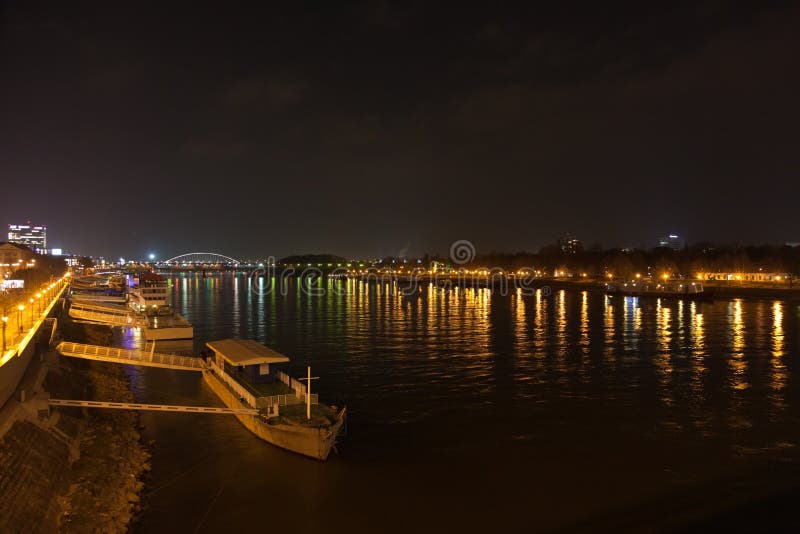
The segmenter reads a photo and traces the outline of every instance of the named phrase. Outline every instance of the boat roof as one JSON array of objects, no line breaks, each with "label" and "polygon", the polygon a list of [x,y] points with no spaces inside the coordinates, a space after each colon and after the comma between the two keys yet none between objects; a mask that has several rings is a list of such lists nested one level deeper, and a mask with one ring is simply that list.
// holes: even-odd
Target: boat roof
[{"label": "boat roof", "polygon": [[221,356],[232,365],[250,365],[288,362],[289,358],[256,341],[247,339],[234,339],[233,338],[207,342],[206,346]]}]

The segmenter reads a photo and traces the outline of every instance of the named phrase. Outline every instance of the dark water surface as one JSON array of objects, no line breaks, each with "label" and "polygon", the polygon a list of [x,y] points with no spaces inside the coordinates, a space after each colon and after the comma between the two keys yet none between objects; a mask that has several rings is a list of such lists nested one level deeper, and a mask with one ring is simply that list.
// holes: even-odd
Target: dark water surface
[{"label": "dark water surface", "polygon": [[[616,298],[582,292],[493,295],[487,290],[426,290],[414,297],[353,281],[325,282],[346,289],[346,294],[305,295],[293,284],[267,295],[256,292],[246,276],[229,274],[206,278],[189,274],[171,279],[173,304],[195,325],[195,349],[208,340],[229,337],[254,338],[291,357],[290,374],[301,375],[309,362],[321,379],[314,384],[325,402],[349,406],[349,435],[325,464],[285,452],[255,438],[231,416],[144,413],[145,437],[156,441],[140,532],[219,532],[223,531],[326,532],[618,530],[702,528],[719,520],[737,527],[765,522],[787,525],[800,475],[800,379],[797,305],[778,301],[720,301],[709,303]],[[155,369],[129,369],[138,400],[176,404],[220,404],[196,374]],[[131,332],[124,343],[141,343]]]}]

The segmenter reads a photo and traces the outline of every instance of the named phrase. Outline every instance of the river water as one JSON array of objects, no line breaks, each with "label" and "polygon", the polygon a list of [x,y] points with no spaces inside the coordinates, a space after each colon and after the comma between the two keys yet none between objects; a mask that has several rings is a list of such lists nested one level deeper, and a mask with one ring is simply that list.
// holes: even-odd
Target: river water
[{"label": "river water", "polygon": [[[728,300],[703,303],[615,297],[577,291],[494,294],[485,289],[452,290],[425,288],[410,298],[388,287],[352,281],[328,281],[320,284],[323,295],[308,295],[291,282],[280,291],[255,291],[250,278],[230,273],[206,278],[192,274],[170,278],[174,306],[195,325],[195,352],[205,341],[228,337],[254,338],[291,357],[290,374],[302,376],[308,363],[320,379],[313,384],[324,402],[349,406],[349,433],[325,464],[295,455],[258,440],[231,416],[144,413],[144,438],[155,441],[152,476],[143,499],[146,509],[137,528],[144,532],[210,532],[255,530],[274,532],[338,532],[620,530],[701,528],[709,524],[749,525],[786,524],[800,478],[800,390],[798,305],[785,302]],[[140,401],[199,405],[220,404],[196,374],[165,370],[129,368],[134,393]],[[123,344],[141,343],[134,332],[125,332]]]}]

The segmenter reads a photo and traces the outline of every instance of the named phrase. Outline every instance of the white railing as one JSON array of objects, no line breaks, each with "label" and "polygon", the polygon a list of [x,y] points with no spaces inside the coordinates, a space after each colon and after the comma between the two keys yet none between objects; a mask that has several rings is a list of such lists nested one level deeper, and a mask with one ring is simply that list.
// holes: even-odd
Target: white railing
[{"label": "white railing", "polygon": [[72,298],[71,301],[71,307],[72,307],[89,311],[98,311],[121,314],[127,314],[130,310],[126,307],[113,304],[105,304],[94,302],[89,302]]},{"label": "white railing", "polygon": [[[307,389],[305,384],[281,371],[277,371],[277,376],[283,383],[292,388],[295,393],[295,397],[300,400],[304,401],[305,399]],[[318,394],[311,393],[311,404],[318,404]]]},{"label": "white railing", "polygon": [[281,395],[276,395],[263,397],[259,397],[259,400],[266,406],[287,406],[297,404],[301,404],[302,400],[291,394],[283,394]]},{"label": "white railing", "polygon": [[119,409],[143,410],[152,411],[166,411],[195,413],[226,414],[257,415],[257,411],[253,409],[227,408],[200,406],[170,405],[162,405],[135,403],[127,403],[61,399],[48,399],[48,403],[52,406],[85,407]]},{"label": "white railing", "polygon": [[118,326],[146,326],[146,319],[139,317],[134,317],[124,312],[116,312],[103,310],[89,309],[84,309],[80,307],[71,306],[68,314],[73,318],[97,322],[109,323]]},{"label": "white railing", "polygon": [[[235,393],[249,405],[256,408],[260,408],[259,403],[256,397],[234,378],[229,375],[216,364],[212,359],[208,359],[209,363],[216,376],[225,382],[229,387]],[[264,397],[259,397],[260,399]]]},{"label": "white railing", "polygon": [[57,347],[57,351],[67,356],[82,357],[89,359],[116,360],[122,363],[133,363],[152,364],[167,367],[195,370],[205,370],[205,365],[202,360],[193,357],[155,353],[150,353],[145,351],[124,349],[83,344],[71,342],[61,342]]},{"label": "white railing", "polygon": [[306,391],[306,386],[301,382],[291,377],[285,373],[281,371],[277,371],[277,375],[280,380],[294,391],[296,396],[299,398],[304,398]]}]

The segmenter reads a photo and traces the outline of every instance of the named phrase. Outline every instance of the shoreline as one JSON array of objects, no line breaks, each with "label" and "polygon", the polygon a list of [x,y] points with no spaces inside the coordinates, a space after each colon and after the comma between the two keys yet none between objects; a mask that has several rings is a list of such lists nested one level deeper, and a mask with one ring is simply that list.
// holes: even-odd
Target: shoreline
[{"label": "shoreline", "polygon": [[[134,411],[67,408],[57,409],[82,414],[86,425],[80,437],[80,456],[71,467],[72,481],[68,493],[63,496],[63,513],[59,522],[59,530],[74,532],[128,532],[141,510],[141,497],[147,474],[150,470],[150,453],[142,442],[139,412]],[[74,373],[85,378],[84,393],[80,398],[126,402],[134,402],[129,380],[119,364],[61,358],[60,367],[67,367]],[[76,335],[74,323],[70,328],[72,336],[87,339],[90,343],[94,337],[110,337],[110,332],[101,328],[83,327],[78,329],[82,335]]]},{"label": "shoreline", "polygon": [[[141,510],[141,495],[145,485],[145,478],[150,469],[150,454],[142,442],[140,431],[141,426],[138,413],[133,411],[113,410],[85,410],[85,424],[79,443],[80,456],[71,467],[71,482],[69,490],[63,497],[63,511],[59,523],[59,530],[73,532],[128,532]],[[78,371],[87,377],[86,398],[100,400],[112,399],[124,402],[133,400],[128,381],[119,365],[105,362],[87,362],[88,368]],[[65,410],[84,411],[78,408],[65,408]]]},{"label": "shoreline", "polygon": [[[704,288],[713,294],[713,299],[776,300],[781,300],[793,302],[800,302],[800,285],[791,288],[787,287],[774,287],[763,285],[744,285],[738,282],[734,285],[725,283],[702,281]],[[377,278],[369,278],[364,281],[368,283],[384,282],[388,283],[392,282],[403,288],[412,283],[416,283],[421,287],[432,283],[438,287],[487,288],[498,286],[502,283],[506,284],[509,292],[518,288],[514,278],[505,278],[503,282],[494,282],[485,277],[479,278],[454,278],[444,277],[437,279],[428,277],[420,278],[412,282],[408,279],[396,279],[391,281],[387,279]],[[598,293],[605,293],[605,281],[594,279],[573,280],[553,278],[537,278],[530,281],[520,282],[519,287],[530,289],[541,289],[548,288],[554,290],[588,291]],[[359,276],[354,279],[359,280]]]},{"label": "shoreline", "polygon": [[[771,300],[800,301],[800,287],[784,288],[760,286],[731,285],[714,283],[702,282],[705,289],[713,294],[713,299]],[[588,281],[576,281],[552,279],[546,281],[538,282],[533,286],[538,288],[548,286],[556,290],[581,290],[599,292],[605,292],[605,283],[594,280]]]}]

